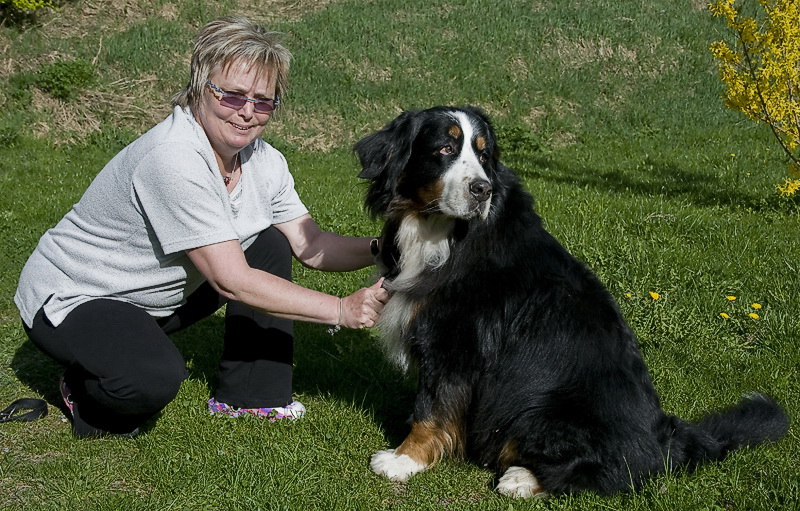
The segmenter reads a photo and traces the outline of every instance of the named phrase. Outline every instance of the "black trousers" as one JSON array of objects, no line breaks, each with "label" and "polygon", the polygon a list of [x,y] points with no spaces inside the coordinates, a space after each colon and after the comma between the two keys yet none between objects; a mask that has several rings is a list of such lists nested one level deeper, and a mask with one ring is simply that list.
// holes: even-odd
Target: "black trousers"
[{"label": "black trousers", "polygon": [[[223,353],[218,370],[219,382],[213,397],[219,401],[237,407],[254,408],[284,406],[292,401],[293,321],[262,314],[241,303],[226,300],[206,282],[187,298],[187,302],[168,317],[156,319],[141,308],[126,302],[110,299],[94,299],[77,307],[55,328],[40,309],[31,328],[24,328],[32,342],[43,352],[66,367],[65,378],[72,392],[75,404],[74,431],[79,437],[105,433],[127,433],[137,428],[164,408],[177,394],[181,384],[188,374],[183,357],[168,336],[210,315],[227,303]],[[288,241],[276,228],[270,227],[244,252],[249,265],[291,281],[292,256]]]}]

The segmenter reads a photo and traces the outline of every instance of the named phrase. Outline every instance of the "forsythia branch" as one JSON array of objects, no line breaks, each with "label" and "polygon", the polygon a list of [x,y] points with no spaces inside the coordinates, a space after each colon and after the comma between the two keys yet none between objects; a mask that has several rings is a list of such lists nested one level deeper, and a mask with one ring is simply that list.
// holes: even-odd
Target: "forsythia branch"
[{"label": "forsythia branch", "polygon": [[[792,168],[800,168],[800,156],[796,153],[800,144],[800,99],[797,92],[800,88],[800,9],[797,0],[717,0],[708,6],[713,15],[723,18],[736,35],[736,47],[732,48],[722,41],[711,44],[711,53],[719,63],[720,77],[727,88],[725,95],[727,106],[741,112],[756,121],[766,123],[792,163]],[[755,18],[741,15],[741,6],[757,4],[760,10],[759,23]],[[790,195],[798,188],[792,185]]]}]

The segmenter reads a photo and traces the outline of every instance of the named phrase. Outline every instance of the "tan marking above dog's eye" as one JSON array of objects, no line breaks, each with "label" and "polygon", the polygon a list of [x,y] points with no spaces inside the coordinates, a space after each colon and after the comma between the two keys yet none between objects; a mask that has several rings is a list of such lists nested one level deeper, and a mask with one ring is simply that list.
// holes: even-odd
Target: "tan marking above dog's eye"
[{"label": "tan marking above dog's eye", "polygon": [[438,150],[439,154],[448,155],[453,153],[454,151],[453,147],[449,145],[445,145]]}]

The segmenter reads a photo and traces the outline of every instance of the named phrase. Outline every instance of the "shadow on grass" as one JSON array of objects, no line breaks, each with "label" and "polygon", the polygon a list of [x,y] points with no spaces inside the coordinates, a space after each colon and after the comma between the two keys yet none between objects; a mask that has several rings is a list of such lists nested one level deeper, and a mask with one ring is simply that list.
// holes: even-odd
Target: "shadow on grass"
[{"label": "shadow on grass", "polygon": [[63,410],[64,407],[58,387],[58,381],[65,369],[41,352],[26,338],[16,351],[10,363],[16,377],[24,384],[40,395],[50,404]]},{"label": "shadow on grass", "polygon": [[739,189],[725,177],[704,172],[688,171],[679,165],[671,162],[648,157],[631,169],[602,170],[577,164],[573,165],[544,156],[528,157],[510,155],[506,163],[523,177],[544,182],[569,185],[580,188],[591,188],[601,191],[623,194],[633,194],[645,197],[662,197],[670,199],[683,199],[697,206],[710,207],[721,206],[730,208],[759,210],[765,206],[764,199],[756,194]]},{"label": "shadow on grass", "polygon": [[[325,325],[295,322],[294,341],[294,359],[295,363],[293,384],[294,394],[318,395],[351,404],[373,414],[377,423],[383,426],[390,441],[401,441],[408,432],[406,421],[411,413],[414,399],[413,383],[388,364],[375,338],[367,331],[342,330],[333,335],[329,334]],[[190,378],[204,382],[211,393],[217,384],[217,368],[222,351],[222,342],[224,331],[224,319],[219,316],[211,316],[171,336],[186,360]]]},{"label": "shadow on grass", "polygon": [[387,362],[377,339],[367,331],[341,330],[332,336],[323,325],[297,323],[295,329],[295,370],[294,387],[296,392],[323,395],[348,403],[372,413],[377,424],[381,425],[391,446],[399,444],[409,432],[408,420],[413,410],[415,382],[412,377],[406,376]]},{"label": "shadow on grass", "polygon": [[[295,322],[294,358],[295,362],[293,387],[295,394],[318,395],[351,404],[373,414],[377,423],[383,427],[390,443],[397,445],[408,432],[407,420],[412,411],[414,396],[413,382],[387,363],[376,338],[366,331],[341,330],[333,336],[326,331],[328,326]],[[216,387],[218,361],[221,355],[224,321],[220,316],[212,316],[171,337],[187,361],[191,378],[205,382],[210,392]]]},{"label": "shadow on grass", "polygon": [[[319,395],[352,404],[373,414],[377,423],[383,426],[391,444],[398,444],[408,432],[407,420],[412,410],[414,395],[413,384],[386,362],[376,340],[366,331],[343,330],[332,337],[322,325],[295,323],[295,355],[294,390],[296,394]],[[217,368],[222,351],[224,320],[219,316],[212,316],[170,336],[186,361],[190,379],[205,383],[210,395],[217,383]],[[27,338],[16,351],[10,364],[18,379],[56,408],[64,409],[57,383],[64,370],[61,366],[38,350]]]}]

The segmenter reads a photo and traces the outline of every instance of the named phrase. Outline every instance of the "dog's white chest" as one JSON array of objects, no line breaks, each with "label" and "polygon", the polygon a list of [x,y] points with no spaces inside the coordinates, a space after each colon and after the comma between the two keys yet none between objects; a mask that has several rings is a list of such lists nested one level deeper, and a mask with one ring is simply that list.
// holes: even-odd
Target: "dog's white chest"
[{"label": "dog's white chest", "polygon": [[446,262],[450,254],[449,236],[452,231],[454,223],[452,219],[437,216],[419,217],[415,215],[404,219],[396,236],[396,242],[401,254],[399,263],[400,271],[397,277],[387,286],[392,293],[392,297],[382,311],[378,324],[385,349],[390,360],[404,370],[408,369],[410,361],[409,348],[406,338],[408,328],[417,310],[422,305],[419,301],[410,297],[408,291],[411,290],[424,270],[438,268]]}]

